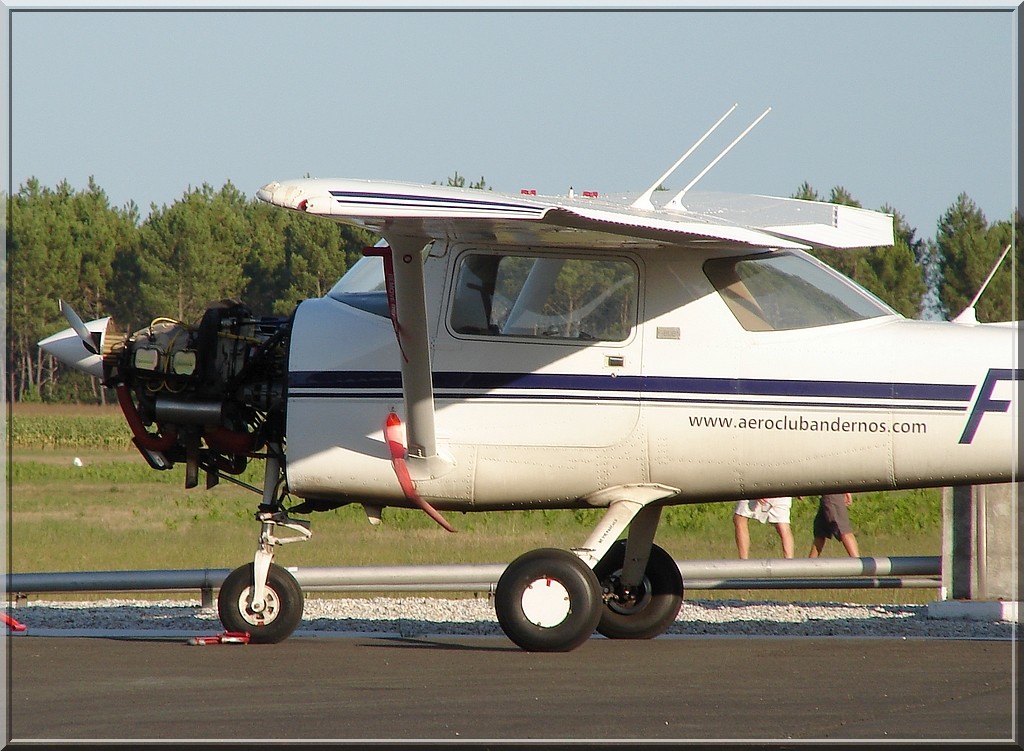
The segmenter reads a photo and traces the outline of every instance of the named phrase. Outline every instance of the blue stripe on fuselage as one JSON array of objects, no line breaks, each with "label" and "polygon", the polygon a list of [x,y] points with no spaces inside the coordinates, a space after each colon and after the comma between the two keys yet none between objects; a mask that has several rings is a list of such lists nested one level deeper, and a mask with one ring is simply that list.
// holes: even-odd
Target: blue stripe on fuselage
[{"label": "blue stripe on fuselage", "polygon": [[[716,402],[723,403],[722,397],[786,397],[790,399],[864,399],[889,400],[883,404],[852,403],[846,406],[890,408],[894,406],[922,409],[965,409],[974,391],[974,385],[913,383],[651,376],[631,376],[474,372],[435,372],[433,376],[433,385],[438,398],[510,397],[633,400],[644,400],[682,402],[706,402],[707,399],[686,398],[682,395],[717,397]],[[304,393],[300,396],[369,396],[366,391],[401,390],[401,374],[396,371],[291,371],[289,375],[289,387],[295,397],[295,389],[314,390],[323,393]],[[514,396],[489,393],[500,389],[522,392]],[[539,391],[557,391],[563,393],[552,395],[538,395]],[[820,402],[799,402],[804,406],[825,405]],[[793,405],[792,400],[768,404]],[[829,406],[844,406],[828,402]]]}]

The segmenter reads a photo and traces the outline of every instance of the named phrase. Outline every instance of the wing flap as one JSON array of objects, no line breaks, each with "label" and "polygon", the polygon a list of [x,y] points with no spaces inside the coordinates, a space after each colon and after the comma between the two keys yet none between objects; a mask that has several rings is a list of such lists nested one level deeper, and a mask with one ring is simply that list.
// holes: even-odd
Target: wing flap
[{"label": "wing flap", "polygon": [[893,218],[889,214],[851,206],[808,200],[757,195],[742,195],[719,193],[702,193],[688,197],[685,211],[707,218],[715,217],[720,221],[755,228],[773,235],[807,243],[812,247],[836,248],[885,247],[893,245]]},{"label": "wing flap", "polygon": [[548,212],[544,219],[551,224],[641,240],[647,240],[660,245],[723,245],[733,247],[796,248],[805,249],[809,246],[746,227],[678,219],[646,216],[646,212],[560,207]]}]

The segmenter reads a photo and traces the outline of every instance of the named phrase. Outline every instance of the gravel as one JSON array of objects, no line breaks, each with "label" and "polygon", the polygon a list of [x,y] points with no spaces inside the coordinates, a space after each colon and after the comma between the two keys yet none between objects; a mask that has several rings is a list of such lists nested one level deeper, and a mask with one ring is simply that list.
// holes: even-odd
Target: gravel
[{"label": "gravel", "polygon": [[[730,600],[686,600],[667,634],[685,636],[825,636],[970,639],[1014,639],[1016,626],[1013,622],[930,617],[928,605],[872,605],[841,603],[779,603]],[[486,596],[471,598],[389,597],[345,598],[317,598],[306,595],[303,619],[294,635],[354,635],[411,636],[459,635],[502,636],[491,602]],[[215,635],[224,631],[215,608],[204,608],[195,600],[157,600],[103,599],[88,602],[29,600],[8,609],[9,616],[26,629],[18,633],[45,635],[66,635],[100,632],[112,635],[127,632],[149,634]]]}]

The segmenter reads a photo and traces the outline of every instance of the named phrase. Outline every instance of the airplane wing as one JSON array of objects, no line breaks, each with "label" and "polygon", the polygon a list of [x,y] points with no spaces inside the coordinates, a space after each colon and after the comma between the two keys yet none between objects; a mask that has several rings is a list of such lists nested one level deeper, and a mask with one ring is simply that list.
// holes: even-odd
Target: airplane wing
[{"label": "airplane wing", "polygon": [[770,197],[696,193],[688,197],[685,206],[669,202],[649,209],[631,206],[637,196],[617,195],[601,198],[594,194],[558,196],[513,195],[481,190],[398,182],[311,178],[270,183],[257,190],[257,197],[267,203],[360,226],[381,234],[392,232],[429,238],[547,246],[582,245],[593,248],[692,246],[730,248],[842,248],[887,246],[893,243],[892,217],[888,214],[829,203]]}]

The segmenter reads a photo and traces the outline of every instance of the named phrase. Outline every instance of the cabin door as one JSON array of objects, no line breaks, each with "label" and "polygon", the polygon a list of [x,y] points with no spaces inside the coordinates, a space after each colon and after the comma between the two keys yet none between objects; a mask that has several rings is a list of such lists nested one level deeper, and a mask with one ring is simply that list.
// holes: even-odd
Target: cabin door
[{"label": "cabin door", "polygon": [[629,255],[590,255],[586,253],[472,248],[453,253],[449,261],[445,306],[437,326],[433,362],[438,437],[462,443],[532,446],[610,446],[626,440],[636,428],[640,410],[641,338],[639,334],[640,263]]}]

